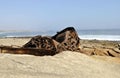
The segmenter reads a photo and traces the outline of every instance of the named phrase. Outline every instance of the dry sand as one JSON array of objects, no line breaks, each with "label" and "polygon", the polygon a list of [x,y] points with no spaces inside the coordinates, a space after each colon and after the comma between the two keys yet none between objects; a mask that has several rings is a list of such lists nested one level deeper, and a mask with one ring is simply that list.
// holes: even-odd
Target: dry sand
[{"label": "dry sand", "polygon": [[0,45],[11,46],[20,46],[20,47],[29,41],[31,38],[26,38],[22,37],[24,38],[0,38]]},{"label": "dry sand", "polygon": [[[88,56],[84,54],[75,52],[65,51],[61,53],[54,56],[44,56],[40,57],[40,56],[27,55],[9,54],[0,54],[0,78],[120,78],[120,59],[118,58],[111,57],[105,56]],[[6,39],[0,39],[0,45],[14,45],[21,46],[26,43],[26,42],[30,40],[30,38],[8,38]]]}]

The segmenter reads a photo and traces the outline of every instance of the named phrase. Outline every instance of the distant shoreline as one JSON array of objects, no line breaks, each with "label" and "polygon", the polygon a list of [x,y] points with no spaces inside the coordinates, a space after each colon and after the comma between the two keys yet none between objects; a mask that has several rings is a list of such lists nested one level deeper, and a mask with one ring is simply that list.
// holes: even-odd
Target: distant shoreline
[{"label": "distant shoreline", "polygon": [[[91,41],[105,41],[116,42],[120,42],[120,40],[105,40],[93,39],[81,39],[80,37],[80,40],[84,40]],[[23,38],[31,38],[35,36],[22,36],[24,37],[20,36],[22,37],[0,37],[0,39],[5,39],[9,38],[7,39],[11,38],[9,39],[16,38],[16,39]]]},{"label": "distant shoreline", "polygon": [[[99,30],[95,29],[97,30],[77,30],[77,32],[80,38],[82,39],[93,40],[93,39],[100,40],[117,41],[120,41],[120,30],[119,29],[117,30],[112,29],[114,30]],[[0,38],[7,38],[5,37],[10,38],[23,38],[24,36],[24,38],[28,37],[28,38],[39,35],[46,36],[51,36],[55,35],[57,31],[18,31],[20,32],[16,31],[11,31],[7,32],[7,31],[4,32],[0,31]]]},{"label": "distant shoreline", "polygon": [[[0,37],[0,39],[30,39],[35,36],[25,36],[23,37]],[[92,39],[81,39],[80,37],[80,40],[91,41],[102,41],[115,42],[120,42],[119,40],[104,40]]]}]

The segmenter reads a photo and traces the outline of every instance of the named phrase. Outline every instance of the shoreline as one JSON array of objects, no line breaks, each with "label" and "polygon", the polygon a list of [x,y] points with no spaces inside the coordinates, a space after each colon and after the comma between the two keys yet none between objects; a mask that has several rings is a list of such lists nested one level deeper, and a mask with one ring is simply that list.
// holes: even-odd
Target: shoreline
[{"label": "shoreline", "polygon": [[[120,40],[110,40],[104,39],[106,40],[100,39],[88,39],[80,38],[80,40],[85,40],[89,41],[87,40],[91,41],[95,40],[96,41],[109,41],[116,42],[120,42]],[[0,39],[11,38],[11,39],[14,38],[31,38],[36,36],[21,36],[19,37],[0,37]],[[40,35],[35,35],[38,36]],[[42,35],[41,34],[41,36],[42,36]]]},{"label": "shoreline", "polygon": [[[92,41],[105,41],[116,42],[120,42],[120,40],[110,40],[104,39],[106,40],[100,39],[88,39],[80,38],[80,40],[85,40],[89,41],[87,40]],[[19,37],[0,37],[0,39],[11,38],[11,39],[14,38],[31,38],[35,36],[21,36]],[[37,36],[39,36],[38,34]],[[42,35],[41,34],[41,36],[42,36]]]},{"label": "shoreline", "polygon": [[[91,42],[94,43],[102,43],[107,42],[110,43],[108,42],[113,43],[120,44],[120,41],[112,40],[103,40],[91,39],[81,39],[80,37],[80,43],[83,42],[83,41],[87,41],[91,43]],[[0,37],[0,40],[4,40],[2,41],[9,39],[13,40],[12,39],[14,40],[17,39],[25,39],[27,40],[28,39],[29,40],[33,37],[35,36],[27,36],[25,37]],[[1,41],[0,43],[1,45]],[[23,40],[21,40],[21,41],[22,41]],[[82,44],[83,44],[84,43],[82,43]]]}]

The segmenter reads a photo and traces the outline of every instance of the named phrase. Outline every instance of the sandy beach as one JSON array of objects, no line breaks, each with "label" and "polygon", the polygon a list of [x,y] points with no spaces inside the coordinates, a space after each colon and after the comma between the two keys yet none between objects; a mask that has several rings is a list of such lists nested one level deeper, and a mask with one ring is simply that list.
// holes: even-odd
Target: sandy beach
[{"label": "sandy beach", "polygon": [[0,0],[0,78],[120,78],[120,0]]},{"label": "sandy beach", "polygon": [[[86,52],[86,54],[82,53],[68,51],[64,51],[54,56],[38,56],[23,54],[11,54],[5,53],[7,54],[1,53],[0,54],[0,78],[120,78],[120,73],[119,75],[120,69],[120,63],[119,52],[120,52],[118,44],[120,43],[120,42],[108,41],[90,40],[81,40],[80,45],[81,50],[83,51],[88,51],[88,53]],[[22,46],[30,40],[32,38],[1,38],[0,41],[0,45],[9,46],[17,46],[21,47]],[[109,49],[114,48],[114,50],[118,52],[117,54],[111,51],[115,57],[109,56],[105,54],[104,56],[104,52],[100,54],[99,53],[95,55],[89,55],[89,52],[94,49],[92,48],[96,48],[98,49],[93,51],[95,52],[104,51]]]}]

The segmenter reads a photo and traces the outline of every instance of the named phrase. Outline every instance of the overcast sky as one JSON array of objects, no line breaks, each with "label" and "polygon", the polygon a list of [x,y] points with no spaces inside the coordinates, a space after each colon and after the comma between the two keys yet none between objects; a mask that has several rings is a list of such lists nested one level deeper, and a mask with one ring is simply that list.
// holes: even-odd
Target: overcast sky
[{"label": "overcast sky", "polygon": [[73,26],[78,29],[112,29],[112,28],[116,29],[120,28],[120,0],[0,0],[0,30],[56,30],[64,28],[68,26]]}]

